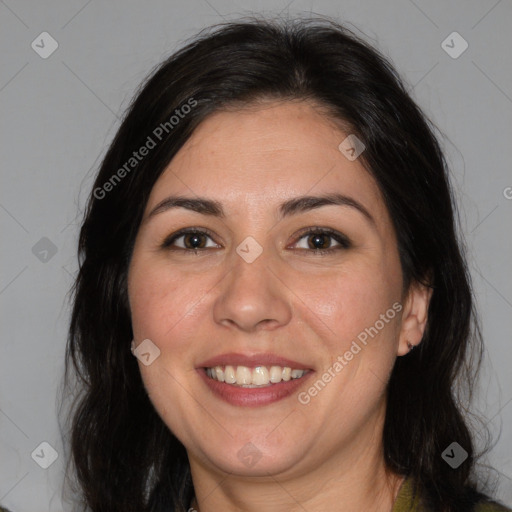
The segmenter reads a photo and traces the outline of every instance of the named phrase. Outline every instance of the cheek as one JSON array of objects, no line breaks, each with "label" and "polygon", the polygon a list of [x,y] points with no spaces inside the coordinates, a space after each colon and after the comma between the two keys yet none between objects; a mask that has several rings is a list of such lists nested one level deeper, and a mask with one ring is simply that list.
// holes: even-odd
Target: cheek
[{"label": "cheek", "polygon": [[326,385],[314,381],[301,397],[301,404],[309,402],[310,410],[321,416],[322,411],[329,410],[330,417],[336,420],[324,426],[334,438],[338,438],[341,431],[353,431],[355,425],[363,425],[379,406],[396,357],[395,347],[400,320],[399,312],[401,308],[399,301],[401,287],[400,274],[385,270],[385,266],[376,265],[353,265],[321,285],[305,280],[302,291],[305,297],[303,311],[308,323],[315,326],[316,333],[321,338],[319,347],[326,354],[322,368],[318,373],[317,380],[328,381]]},{"label": "cheek", "polygon": [[[379,263],[374,265],[366,264],[351,265],[338,272],[331,272],[329,276],[321,279],[304,276],[294,288],[294,292],[301,299],[297,302],[308,322],[316,324],[321,333],[324,340],[329,340],[332,349],[342,349],[353,340],[362,332],[374,325],[392,306],[400,297],[400,280],[398,275]],[[396,317],[393,309],[390,315],[386,316],[386,328],[381,330],[389,332],[388,326],[395,323],[390,317]],[[377,327],[381,327],[381,321]]]},{"label": "cheek", "polygon": [[[208,286],[208,280],[197,275],[185,275],[166,265],[160,265],[158,261],[150,263],[140,259],[132,263],[128,287],[134,335],[137,340],[148,338],[158,344],[162,344],[166,340],[172,339],[179,343],[179,339],[188,337],[183,330],[189,326],[195,310],[211,286]],[[172,336],[173,330],[179,330],[180,336]]]},{"label": "cheek", "polygon": [[138,343],[145,339],[150,339],[160,350],[160,355],[153,363],[147,366],[139,363],[139,367],[146,390],[157,412],[173,433],[181,440],[187,437],[187,430],[182,419],[183,414],[176,414],[176,411],[186,411],[189,406],[190,397],[194,395],[194,390],[190,388],[189,372],[194,370],[190,363],[190,353],[193,347],[194,333],[198,325],[194,318],[198,306],[209,288],[202,279],[192,276],[186,277],[165,265],[139,257],[133,260],[129,275],[128,288],[134,336]]}]

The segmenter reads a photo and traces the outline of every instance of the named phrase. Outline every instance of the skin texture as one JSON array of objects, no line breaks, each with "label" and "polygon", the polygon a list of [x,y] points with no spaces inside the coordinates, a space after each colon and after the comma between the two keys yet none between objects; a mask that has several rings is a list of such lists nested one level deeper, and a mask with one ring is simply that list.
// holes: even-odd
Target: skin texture
[{"label": "skin texture", "polygon": [[[154,185],[136,240],[128,280],[135,346],[148,337],[162,352],[149,367],[138,362],[147,392],[161,418],[188,450],[197,501],[193,505],[202,512],[221,510],[328,510],[358,511],[363,510],[390,511],[402,479],[385,471],[381,446],[385,407],[385,390],[395,359],[408,353],[407,342],[419,344],[424,330],[429,298],[428,290],[413,284],[405,296],[402,292],[402,275],[393,225],[377,185],[358,159],[350,162],[337,148],[347,135],[309,102],[269,102],[236,111],[217,112],[203,121]],[[305,391],[351,347],[352,341],[398,301],[403,307],[307,405],[299,402],[296,392],[285,399],[259,407],[234,406],[216,397],[195,370],[201,362],[219,354],[269,352],[303,363],[315,372],[298,391]],[[359,210],[349,206],[329,205],[281,218],[278,209],[282,202],[301,195],[319,195],[337,192],[361,203],[374,219],[370,222]],[[148,217],[153,208],[171,194],[219,200],[226,214],[222,219],[176,207]],[[176,239],[176,250],[161,247],[164,240],[176,231],[189,227],[210,229],[212,236],[200,239],[207,249],[180,251],[189,240]],[[324,246],[336,249],[325,255],[315,254],[314,236],[302,235],[301,230],[311,227],[331,228],[348,237],[352,246],[345,248],[332,238],[327,238]],[[264,250],[251,264],[237,254],[236,247],[250,235]],[[250,468],[236,454],[250,441],[262,457]]]}]

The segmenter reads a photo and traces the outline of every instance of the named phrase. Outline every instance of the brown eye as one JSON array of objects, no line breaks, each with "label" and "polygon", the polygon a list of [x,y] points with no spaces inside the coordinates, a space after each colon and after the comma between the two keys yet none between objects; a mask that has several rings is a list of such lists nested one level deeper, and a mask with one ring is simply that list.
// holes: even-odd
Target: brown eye
[{"label": "brown eye", "polygon": [[342,234],[336,231],[324,228],[312,228],[302,233],[296,244],[296,248],[303,250],[307,250],[315,254],[327,254],[336,251],[349,248],[351,244],[348,238]]},{"label": "brown eye", "polygon": [[193,233],[191,234],[183,235],[184,246],[188,249],[193,249],[204,248],[206,244],[205,238],[207,238],[202,234]]},{"label": "brown eye", "polygon": [[220,246],[213,241],[212,238],[207,231],[186,229],[185,230],[181,230],[167,238],[161,246],[166,249],[177,250],[192,251],[203,250],[211,248],[219,248]]},{"label": "brown eye", "polygon": [[307,236],[309,248],[314,249],[328,249],[331,244],[331,238],[329,235],[321,234],[316,234]]}]

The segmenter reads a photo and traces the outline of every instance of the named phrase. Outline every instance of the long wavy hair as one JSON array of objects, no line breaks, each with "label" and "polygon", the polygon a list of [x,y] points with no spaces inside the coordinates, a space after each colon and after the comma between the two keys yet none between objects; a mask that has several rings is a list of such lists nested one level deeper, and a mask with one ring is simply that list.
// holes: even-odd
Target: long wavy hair
[{"label": "long wavy hair", "polygon": [[[65,386],[72,400],[63,434],[69,447],[68,482],[86,510],[136,512],[186,511],[194,492],[186,450],[159,417],[146,393],[136,360],[131,353],[132,328],[127,292],[127,270],[141,218],[154,183],[199,124],[212,112],[253,104],[263,100],[309,100],[323,108],[326,116],[343,123],[367,146],[360,158],[380,188],[396,230],[404,282],[421,282],[433,288],[422,344],[408,355],[397,359],[388,384],[388,399],[383,438],[386,467],[401,475],[413,477],[417,494],[435,511],[468,512],[481,496],[477,489],[476,455],[466,410],[482,356],[482,341],[474,313],[471,289],[447,167],[433,126],[411,97],[390,62],[369,44],[335,21],[320,18],[277,20],[253,18],[217,25],[202,32],[153,70],[137,92],[103,160],[86,206],[78,244],[79,271],[72,289],[72,310],[66,354]],[[468,459],[455,470],[442,459],[442,452],[455,440],[468,453]],[[133,152],[148,144],[148,136],[155,144],[144,158],[133,160]]]}]

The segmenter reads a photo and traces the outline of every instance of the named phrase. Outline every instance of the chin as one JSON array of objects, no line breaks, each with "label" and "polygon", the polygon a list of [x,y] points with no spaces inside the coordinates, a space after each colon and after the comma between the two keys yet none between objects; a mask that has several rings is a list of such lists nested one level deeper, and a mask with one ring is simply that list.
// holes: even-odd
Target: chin
[{"label": "chin", "polygon": [[289,446],[266,444],[248,441],[240,445],[240,448],[231,445],[221,452],[211,453],[206,453],[209,465],[223,472],[235,475],[261,477],[273,475],[285,474],[299,470],[299,461],[304,458],[303,442],[298,440]]}]

